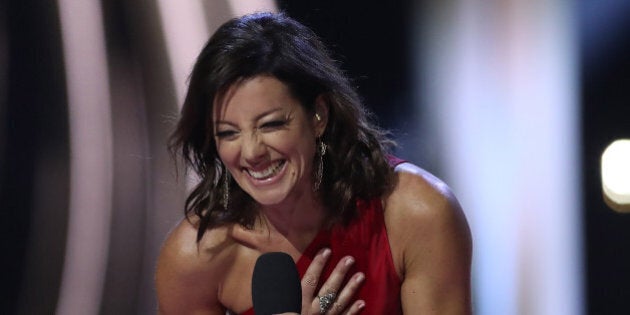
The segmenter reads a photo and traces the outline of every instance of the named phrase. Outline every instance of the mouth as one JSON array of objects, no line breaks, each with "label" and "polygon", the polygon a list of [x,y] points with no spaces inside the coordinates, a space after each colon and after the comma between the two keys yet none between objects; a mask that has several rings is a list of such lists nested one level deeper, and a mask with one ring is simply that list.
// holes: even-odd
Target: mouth
[{"label": "mouth", "polygon": [[281,160],[271,164],[264,169],[257,171],[251,170],[253,169],[245,168],[244,170],[249,176],[256,180],[266,180],[273,177],[279,173],[282,169],[286,163],[286,160]]}]

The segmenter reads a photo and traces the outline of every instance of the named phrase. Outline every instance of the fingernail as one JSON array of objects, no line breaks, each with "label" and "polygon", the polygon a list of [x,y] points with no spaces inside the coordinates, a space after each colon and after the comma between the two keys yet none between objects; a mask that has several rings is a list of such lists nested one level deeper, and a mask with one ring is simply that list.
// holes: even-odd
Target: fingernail
[{"label": "fingernail", "polygon": [[365,277],[362,273],[359,273],[356,277],[356,282],[359,283],[363,281]]},{"label": "fingernail", "polygon": [[324,258],[328,258],[328,256],[329,256],[331,252],[330,249],[326,248],[324,249],[323,250],[322,255]]},{"label": "fingernail", "polygon": [[365,304],[362,300],[360,303],[359,301],[358,307],[359,309],[363,309],[365,306]]},{"label": "fingernail", "polygon": [[347,266],[351,265],[354,261],[355,260],[351,257],[348,257],[346,260],[345,265]]}]

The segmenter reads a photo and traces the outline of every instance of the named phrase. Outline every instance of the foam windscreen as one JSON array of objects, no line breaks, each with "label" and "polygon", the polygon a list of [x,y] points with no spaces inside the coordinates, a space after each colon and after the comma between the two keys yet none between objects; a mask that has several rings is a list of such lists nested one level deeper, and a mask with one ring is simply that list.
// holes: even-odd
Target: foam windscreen
[{"label": "foam windscreen", "polygon": [[295,264],[290,255],[280,252],[272,252],[261,255],[257,260],[254,268],[252,282],[252,295],[254,311],[256,315],[267,315],[284,313],[288,312],[301,313],[301,288],[299,275]]}]

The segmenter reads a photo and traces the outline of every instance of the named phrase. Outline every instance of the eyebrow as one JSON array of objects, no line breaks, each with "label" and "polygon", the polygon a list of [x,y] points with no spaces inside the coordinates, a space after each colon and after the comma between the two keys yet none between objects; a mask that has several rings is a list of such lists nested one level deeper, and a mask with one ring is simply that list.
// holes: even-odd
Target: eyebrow
[{"label": "eyebrow", "polygon": [[[284,110],[283,109],[282,107],[276,107],[259,114],[258,115],[254,117],[254,121],[257,121],[266,116],[273,113],[280,111]],[[233,123],[228,121],[222,120],[217,120],[216,122],[215,120],[215,125],[222,124],[227,124],[232,126],[236,126],[237,125]]]}]

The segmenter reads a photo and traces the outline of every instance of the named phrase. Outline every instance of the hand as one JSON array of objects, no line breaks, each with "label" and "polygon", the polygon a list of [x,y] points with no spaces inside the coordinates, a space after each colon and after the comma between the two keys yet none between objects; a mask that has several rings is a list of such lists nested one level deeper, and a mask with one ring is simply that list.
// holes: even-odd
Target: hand
[{"label": "hand", "polygon": [[[327,261],[330,256],[330,249],[326,249],[321,250],[314,258],[304,275],[301,282],[302,290],[302,315],[322,314],[331,315],[343,314],[345,315],[358,314],[364,307],[366,303],[362,300],[352,301],[352,298],[362,283],[365,277],[363,273],[359,272],[353,275],[347,283],[342,287],[343,281],[346,274],[354,262],[354,257],[347,256],[341,259],[329,277],[318,292],[315,292],[319,282],[321,274]],[[329,302],[323,313],[320,310],[320,299],[325,305],[327,300]]]}]

